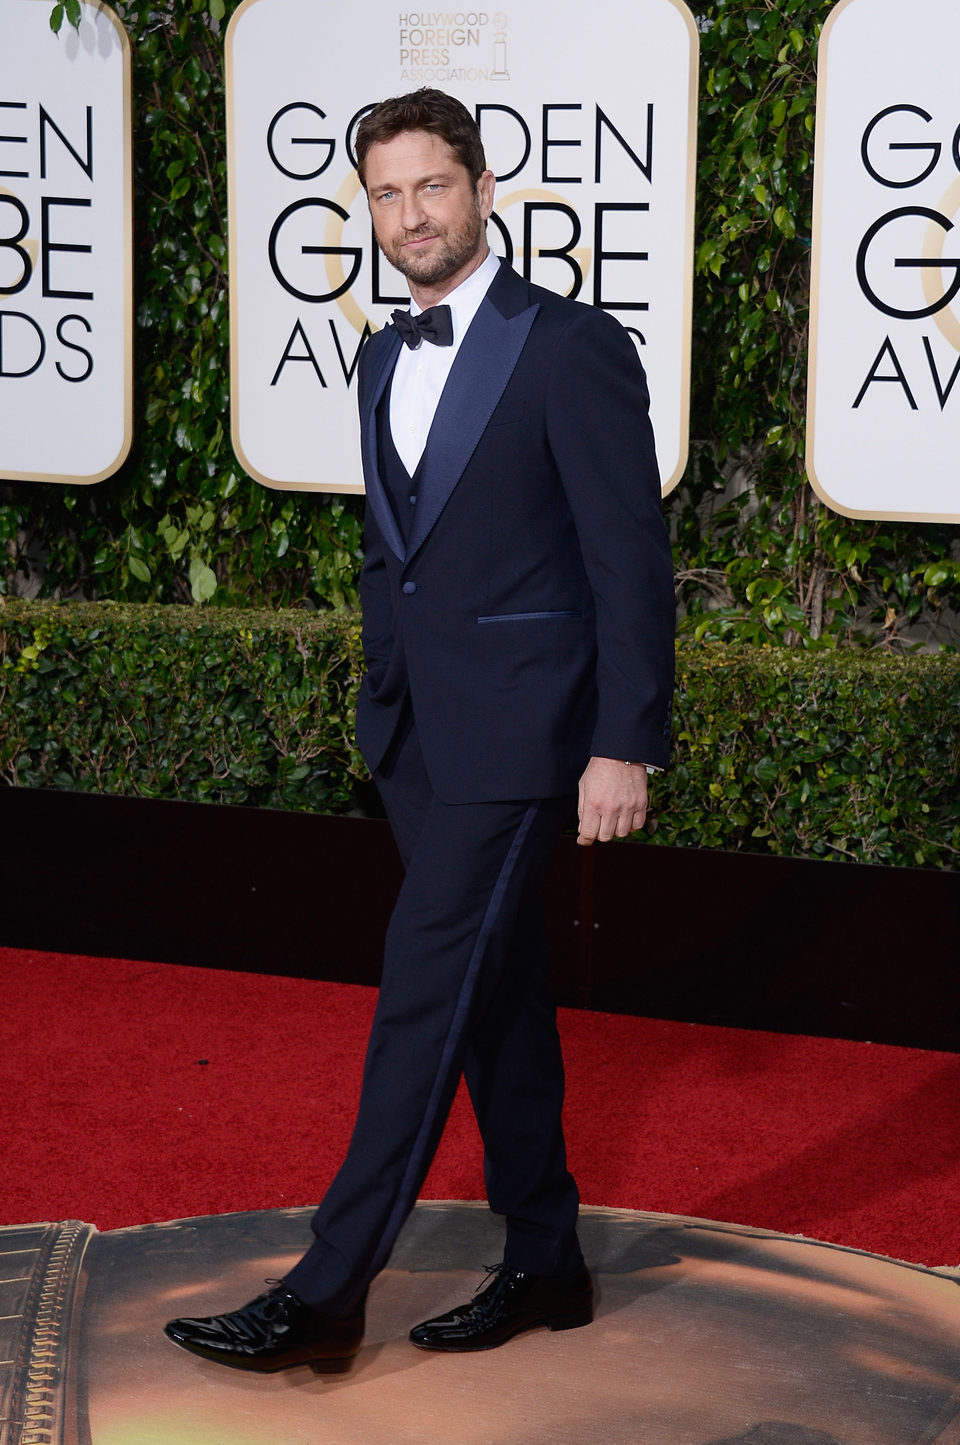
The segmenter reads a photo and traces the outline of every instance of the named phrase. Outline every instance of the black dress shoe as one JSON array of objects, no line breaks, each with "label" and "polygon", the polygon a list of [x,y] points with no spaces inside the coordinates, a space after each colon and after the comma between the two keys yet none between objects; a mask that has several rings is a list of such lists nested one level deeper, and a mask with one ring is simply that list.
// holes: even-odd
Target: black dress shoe
[{"label": "black dress shoe", "polygon": [[331,1318],[305,1305],[280,1282],[236,1312],[200,1319],[183,1318],[170,1321],[165,1328],[166,1337],[189,1352],[221,1364],[250,1371],[270,1373],[292,1366],[306,1364],[319,1374],[345,1371],[360,1348],[364,1329],[364,1308],[349,1316]]},{"label": "black dress shoe", "polygon": [[539,1276],[522,1272],[502,1264],[496,1268],[492,1282],[465,1305],[445,1315],[423,1322],[412,1329],[409,1336],[411,1342],[421,1348],[454,1352],[477,1351],[498,1346],[524,1330],[543,1325],[554,1331],[580,1327],[591,1323],[593,1316],[593,1289],[590,1275],[585,1266],[563,1277]]}]

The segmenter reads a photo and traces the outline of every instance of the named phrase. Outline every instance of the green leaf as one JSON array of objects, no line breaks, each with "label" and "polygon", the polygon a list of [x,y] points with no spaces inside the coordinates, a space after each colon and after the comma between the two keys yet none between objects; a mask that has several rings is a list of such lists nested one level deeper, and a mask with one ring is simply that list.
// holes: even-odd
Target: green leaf
[{"label": "green leaf", "polygon": [[127,560],[127,566],[134,577],[143,582],[149,582],[151,579],[151,573],[149,567],[143,559],[134,555],[130,555]]},{"label": "green leaf", "polygon": [[190,563],[189,571],[190,589],[195,602],[200,603],[208,601],[212,598],[217,588],[216,573],[199,557],[195,554]]}]

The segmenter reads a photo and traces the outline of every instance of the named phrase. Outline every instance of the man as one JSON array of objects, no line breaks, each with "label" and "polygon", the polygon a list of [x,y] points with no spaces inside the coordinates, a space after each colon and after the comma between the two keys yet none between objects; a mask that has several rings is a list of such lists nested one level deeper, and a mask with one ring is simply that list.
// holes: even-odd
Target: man
[{"label": "man", "polygon": [[476,124],[460,103],[435,90],[423,90],[378,105],[357,128],[357,155],[378,244],[409,282],[412,308],[372,338],[360,357],[359,398],[367,505],[366,558],[361,578],[366,671],[358,707],[357,738],[376,780],[404,863],[406,876],[387,933],[382,983],[368,1050],[358,1117],[345,1161],[313,1220],[314,1242],[286,1279],[235,1313],[169,1324],[168,1336],[199,1356],[262,1372],[306,1362],[318,1370],[345,1368],[361,1344],[366,1286],[383,1266],[429,1167],[461,1073],[465,1075],[484,1142],[488,1200],[507,1219],[504,1259],[487,1288],[461,1309],[413,1328],[412,1343],[440,1351],[489,1348],[530,1327],[575,1328],[592,1320],[592,1288],[576,1236],[578,1193],[566,1166],[561,1120],[563,1072],[548,973],[539,882],[578,796],[581,844],[626,835],[645,821],[648,771],[667,763],[673,667],[673,580],[642,371],[630,338],[612,317],[524,282],[489,252],[484,231],[495,193]]}]

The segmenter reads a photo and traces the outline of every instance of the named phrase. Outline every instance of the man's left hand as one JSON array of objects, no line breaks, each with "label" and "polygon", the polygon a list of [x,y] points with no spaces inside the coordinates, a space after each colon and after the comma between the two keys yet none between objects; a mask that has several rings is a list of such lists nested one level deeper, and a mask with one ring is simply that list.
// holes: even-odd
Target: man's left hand
[{"label": "man's left hand", "polygon": [[579,782],[579,825],[578,844],[588,846],[597,841],[606,842],[615,837],[624,837],[643,826],[647,809],[647,771],[643,763],[630,763],[610,758],[592,757]]}]

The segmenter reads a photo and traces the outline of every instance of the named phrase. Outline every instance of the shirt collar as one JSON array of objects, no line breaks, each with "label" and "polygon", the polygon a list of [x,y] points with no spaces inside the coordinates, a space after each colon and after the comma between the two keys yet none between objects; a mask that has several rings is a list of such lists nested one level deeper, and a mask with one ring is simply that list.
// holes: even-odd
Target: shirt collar
[{"label": "shirt collar", "polygon": [[[499,269],[499,258],[489,250],[482,264],[438,304],[450,305],[453,322],[455,345],[459,342],[473,318]],[[411,297],[410,310],[411,315],[419,315],[422,309]]]}]

